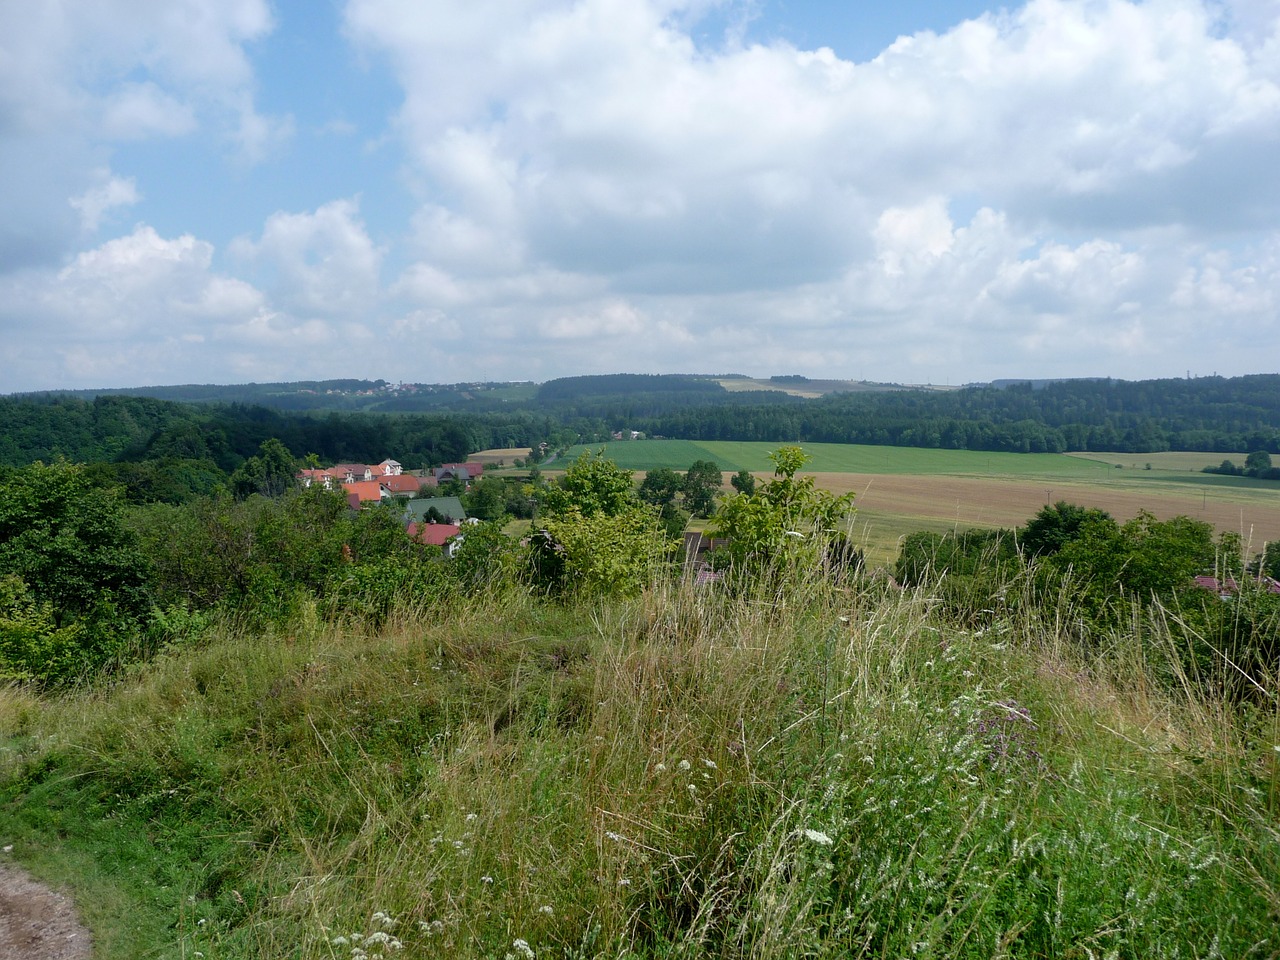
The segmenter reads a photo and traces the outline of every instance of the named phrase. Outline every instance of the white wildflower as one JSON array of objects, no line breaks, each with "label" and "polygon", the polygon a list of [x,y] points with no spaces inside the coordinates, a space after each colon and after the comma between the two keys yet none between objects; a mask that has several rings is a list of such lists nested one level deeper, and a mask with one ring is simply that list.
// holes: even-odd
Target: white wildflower
[{"label": "white wildflower", "polygon": [[717,764],[713,760],[704,758],[702,762],[704,766],[711,770],[717,769]]},{"label": "white wildflower", "polygon": [[481,882],[487,885],[490,885],[494,883],[494,878],[489,875],[484,875],[480,878]]},{"label": "white wildflower", "polygon": [[543,906],[539,908],[539,912],[545,915],[550,916],[554,914],[554,910],[552,906],[548,904]]},{"label": "white wildflower", "polygon": [[535,956],[535,952],[526,940],[519,938],[513,941],[513,948],[519,956],[525,960],[534,960]]},{"label": "white wildflower", "polygon": [[466,822],[474,822],[477,818],[477,814],[473,812],[466,814],[465,818]]},{"label": "white wildflower", "polygon": [[688,760],[682,759],[678,765],[678,770],[681,772],[686,772],[691,769],[691,765]]},{"label": "white wildflower", "polygon": [[331,942],[333,946],[345,946],[349,944],[348,938],[344,936],[338,936],[333,938]]},{"label": "white wildflower", "polygon": [[387,928],[395,926],[396,922],[392,917],[383,911],[378,911],[373,914],[372,919],[373,922]]},{"label": "white wildflower", "polygon": [[[667,768],[665,763],[660,762],[655,765],[654,770],[656,773],[660,773],[665,772]],[[1280,746],[1276,748],[1280,751]]]},{"label": "white wildflower", "polygon": [[827,846],[832,845],[833,841],[829,835],[823,832],[807,828],[802,831],[805,838],[820,845]]}]

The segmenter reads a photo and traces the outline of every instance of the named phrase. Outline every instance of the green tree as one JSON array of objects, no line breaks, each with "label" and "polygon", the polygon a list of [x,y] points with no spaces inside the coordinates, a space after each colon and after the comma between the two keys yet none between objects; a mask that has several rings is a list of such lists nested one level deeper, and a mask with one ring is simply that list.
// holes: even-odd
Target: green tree
[{"label": "green tree", "polygon": [[832,537],[838,533],[852,510],[853,494],[835,495],[829,491],[817,489],[813,477],[797,479],[796,474],[810,458],[797,446],[787,446],[771,453],[768,458],[776,465],[773,478],[758,485],[752,494],[735,493],[722,502],[710,527],[713,537],[727,539],[727,544],[720,552],[733,568],[745,576],[767,571],[777,573],[816,565],[824,559]]},{"label": "green tree", "polygon": [[0,477],[0,575],[15,574],[27,584],[37,601],[51,603],[58,620],[84,615],[108,596],[131,615],[141,616],[149,606],[146,589],[147,567],[134,538],[122,523],[123,512],[117,491],[93,486],[80,465],[38,463],[21,470],[5,471]]},{"label": "green tree", "polygon": [[746,469],[741,469],[734,476],[730,478],[730,482],[736,492],[750,496],[754,492],[756,483],[754,475]]},{"label": "green tree", "polygon": [[709,517],[715,511],[715,499],[721,488],[723,481],[722,471],[714,461],[699,460],[694,462],[686,473],[683,486],[684,506],[693,515],[699,517]]},{"label": "green tree", "polygon": [[504,481],[496,477],[482,476],[471,484],[470,488],[461,498],[468,515],[484,521],[493,521],[502,518],[506,514],[507,490]]},{"label": "green tree", "polygon": [[[1145,605],[1155,600],[1168,601],[1181,589],[1191,586],[1193,577],[1203,571],[1213,571],[1219,558],[1219,544],[1214,541],[1212,525],[1180,515],[1164,522],[1144,510],[1122,526],[1110,518],[1089,518],[1082,523],[1075,537],[1049,558],[1051,566],[1064,575],[1069,574],[1079,582],[1083,601],[1098,622],[1114,623],[1133,601]],[[1231,549],[1225,540],[1221,546]]]},{"label": "green tree", "polygon": [[0,471],[0,576],[7,583],[0,624],[0,672],[52,682],[68,681],[103,664],[134,639],[151,607],[147,586],[148,565],[122,520],[123,513],[117,491],[94,486],[81,466],[61,462],[50,465],[37,463],[25,469]]},{"label": "green tree", "polygon": [[638,490],[638,496],[644,502],[663,509],[672,504],[684,485],[684,479],[677,471],[664,467],[648,471]]},{"label": "green tree", "polygon": [[1087,508],[1061,500],[1050,506],[1045,506],[1020,530],[1020,539],[1028,556],[1045,556],[1056,553],[1065,545],[1079,536],[1082,527],[1087,521],[1111,519],[1106,511],[1094,508]]},{"label": "green tree", "polygon": [[587,451],[580,455],[557,482],[547,484],[543,491],[539,513],[553,517],[573,510],[585,517],[600,514],[615,516],[636,506],[639,501],[632,482],[633,472],[621,469],[612,461],[595,452]]},{"label": "green tree", "polygon": [[1256,562],[1258,570],[1261,575],[1280,580],[1280,541],[1273,541],[1266,544],[1263,553],[1258,557]]},{"label": "green tree", "polygon": [[586,452],[573,463],[559,481],[544,487],[535,528],[530,537],[531,574],[536,588],[551,593],[600,594],[607,593],[636,593],[651,580],[667,557],[669,541],[652,506],[641,502],[632,483],[633,474],[597,453]]},{"label": "green tree", "polygon": [[295,485],[298,469],[297,462],[282,442],[275,438],[269,438],[260,445],[258,454],[247,458],[232,475],[230,481],[232,491],[238,499],[244,499],[254,494],[270,497],[279,497]]},{"label": "green tree", "polygon": [[1272,468],[1272,461],[1270,453],[1264,450],[1256,450],[1249,453],[1246,459],[1244,471],[1246,475],[1256,477],[1265,477]]}]

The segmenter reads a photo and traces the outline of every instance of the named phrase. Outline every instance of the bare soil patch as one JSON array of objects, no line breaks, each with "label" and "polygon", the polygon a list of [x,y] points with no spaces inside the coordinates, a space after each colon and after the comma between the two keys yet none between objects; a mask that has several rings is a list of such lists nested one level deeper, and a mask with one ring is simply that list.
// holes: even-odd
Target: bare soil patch
[{"label": "bare soil patch", "polygon": [[27,960],[87,960],[92,957],[92,944],[89,932],[80,924],[74,904],[69,898],[37,882],[24,871],[12,864],[0,863],[0,957]]}]

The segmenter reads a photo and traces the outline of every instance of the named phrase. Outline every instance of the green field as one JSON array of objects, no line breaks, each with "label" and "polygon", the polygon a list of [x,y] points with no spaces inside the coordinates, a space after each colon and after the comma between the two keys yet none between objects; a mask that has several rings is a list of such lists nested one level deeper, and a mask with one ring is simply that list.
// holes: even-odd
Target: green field
[{"label": "green field", "polygon": [[[809,472],[917,475],[994,476],[1094,479],[1110,478],[1119,471],[1112,465],[1079,457],[1059,454],[1025,454],[862,445],[814,443],[800,445],[813,458],[806,468]],[[662,440],[641,440],[610,443],[602,446],[581,446],[570,449],[567,460],[586,450],[604,450],[604,455],[626,469],[644,470],[665,467],[684,470],[698,459],[714,460],[724,471],[735,472],[743,468],[755,472],[769,472],[772,468],[767,455],[783,444],[758,442]]]}]

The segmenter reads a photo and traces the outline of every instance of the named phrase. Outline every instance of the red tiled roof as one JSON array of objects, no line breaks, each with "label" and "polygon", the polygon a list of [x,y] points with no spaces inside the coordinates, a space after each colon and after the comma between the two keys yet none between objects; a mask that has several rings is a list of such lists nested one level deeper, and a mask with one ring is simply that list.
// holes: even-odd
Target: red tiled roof
[{"label": "red tiled roof", "polygon": [[401,474],[381,477],[379,481],[391,494],[410,494],[417,493],[423,484],[420,478],[406,474]]},{"label": "red tiled roof", "polygon": [[453,524],[431,523],[410,523],[407,529],[410,537],[423,544],[443,546],[449,538],[460,533],[460,526]]},{"label": "red tiled roof", "polygon": [[361,503],[376,502],[382,500],[382,483],[378,480],[364,480],[345,483],[341,486],[350,494],[353,493],[357,495]]}]

